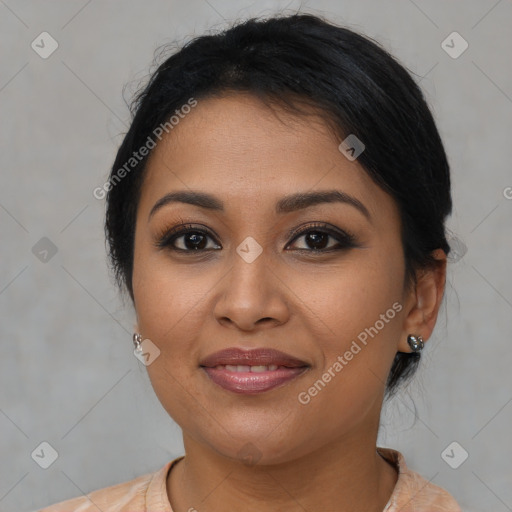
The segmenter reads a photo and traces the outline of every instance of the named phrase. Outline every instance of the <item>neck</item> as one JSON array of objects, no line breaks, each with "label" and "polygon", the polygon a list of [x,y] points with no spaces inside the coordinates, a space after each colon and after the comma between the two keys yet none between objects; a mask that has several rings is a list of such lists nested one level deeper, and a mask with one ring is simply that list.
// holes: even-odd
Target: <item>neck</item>
[{"label": "neck", "polygon": [[250,466],[218,454],[210,448],[184,435],[186,457],[177,464],[170,473],[167,483],[167,490],[174,512],[218,512],[228,510],[243,510],[249,512],[264,510],[270,512],[279,511],[330,510],[382,512],[392,493],[397,480],[397,471],[376,452],[375,440],[371,443],[362,443],[355,440],[344,438],[305,455],[279,464],[255,465]]}]

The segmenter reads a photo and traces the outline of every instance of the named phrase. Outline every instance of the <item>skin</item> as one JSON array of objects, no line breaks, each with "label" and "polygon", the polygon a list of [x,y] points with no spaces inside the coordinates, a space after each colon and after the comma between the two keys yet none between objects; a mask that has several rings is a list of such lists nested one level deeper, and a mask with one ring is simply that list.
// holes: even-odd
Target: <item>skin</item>
[{"label": "skin", "polygon": [[[408,289],[404,277],[405,264],[400,236],[400,218],[395,201],[372,181],[357,161],[350,161],[337,149],[340,141],[318,116],[294,116],[278,109],[274,112],[250,94],[232,93],[219,98],[204,99],[156,146],[148,162],[137,215],[132,284],[138,331],[162,352],[147,368],[151,383],[163,407],[182,429],[186,456],[168,475],[167,492],[174,511],[300,511],[307,510],[382,511],[396,485],[397,471],[375,451],[386,378],[396,352],[411,352],[406,340],[411,332],[427,340],[433,331],[444,290],[447,257],[441,249],[435,252],[439,266],[419,273],[417,285]],[[231,347],[274,347],[309,363],[309,371],[282,386],[256,395],[238,395],[214,384],[199,366],[200,359],[218,350]],[[397,301],[403,307],[306,406],[298,402],[298,394],[309,389],[365,329],[373,325]],[[370,220],[351,204],[323,203],[302,210],[279,214],[274,211],[277,200],[290,193],[338,189],[358,199],[369,210]],[[357,246],[313,255],[314,242],[303,234],[290,239],[288,230],[313,223],[325,223],[354,234]],[[182,253],[154,246],[162,232],[184,222],[213,231],[206,250]],[[162,207],[148,220],[153,205],[166,193],[179,190],[194,190],[212,193],[225,203],[224,213],[177,202]],[[264,250],[254,262],[248,264],[235,250],[250,235]],[[244,447],[251,446],[259,458],[256,465],[243,463]],[[193,246],[185,235],[173,242],[181,249]],[[329,236],[324,246],[337,247],[340,242]]]}]

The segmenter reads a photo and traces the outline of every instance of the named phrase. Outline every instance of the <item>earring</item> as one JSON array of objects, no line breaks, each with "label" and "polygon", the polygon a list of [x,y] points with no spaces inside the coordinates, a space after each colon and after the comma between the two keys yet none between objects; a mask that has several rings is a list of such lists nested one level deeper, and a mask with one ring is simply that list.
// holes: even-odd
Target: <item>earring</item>
[{"label": "earring", "polygon": [[422,337],[418,335],[419,336],[412,335],[408,335],[407,340],[407,342],[410,347],[414,353],[419,353],[424,347],[424,343]]},{"label": "earring", "polygon": [[133,341],[135,348],[135,352],[139,353],[137,354],[142,354],[142,348],[141,346],[142,338],[141,334],[137,333],[134,333],[133,336]]}]

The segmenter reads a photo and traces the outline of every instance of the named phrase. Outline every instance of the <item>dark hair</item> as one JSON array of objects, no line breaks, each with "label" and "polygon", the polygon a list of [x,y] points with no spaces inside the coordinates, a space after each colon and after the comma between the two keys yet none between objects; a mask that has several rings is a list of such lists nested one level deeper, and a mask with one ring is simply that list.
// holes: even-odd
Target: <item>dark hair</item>
[{"label": "dark hair", "polygon": [[[431,252],[440,247],[447,255],[450,249],[445,234],[444,220],[452,209],[449,166],[440,136],[421,90],[404,67],[376,42],[351,30],[333,25],[318,17],[306,13],[263,19],[250,19],[219,33],[195,38],[165,60],[152,75],[148,83],[136,96],[131,106],[133,120],[119,149],[110,174],[107,196],[105,231],[109,247],[110,264],[119,288],[125,286],[133,300],[132,279],[135,221],[147,156],[137,161],[129,172],[118,174],[137,150],[144,146],[157,128],[192,98],[197,99],[221,95],[231,91],[249,92],[264,100],[303,114],[302,106],[314,107],[337,132],[342,139],[352,133],[366,145],[358,161],[374,181],[394,198],[399,207],[407,284],[414,282],[416,270],[435,265]],[[419,353],[397,353],[388,377],[387,392],[390,396],[399,383],[413,374],[419,362]]]}]

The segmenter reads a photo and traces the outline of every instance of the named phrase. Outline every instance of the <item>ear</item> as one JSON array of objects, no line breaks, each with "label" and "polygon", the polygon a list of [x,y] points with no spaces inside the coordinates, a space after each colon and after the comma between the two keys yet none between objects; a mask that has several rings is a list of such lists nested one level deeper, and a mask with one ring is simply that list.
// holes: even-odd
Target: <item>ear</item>
[{"label": "ear", "polygon": [[417,282],[410,291],[407,300],[403,330],[397,348],[399,352],[412,352],[407,342],[407,338],[410,334],[422,337],[424,341],[429,339],[435,326],[445,287],[446,277],[446,254],[442,249],[438,249],[432,252],[432,256],[437,260],[436,265],[432,268],[421,270],[416,274]]}]

